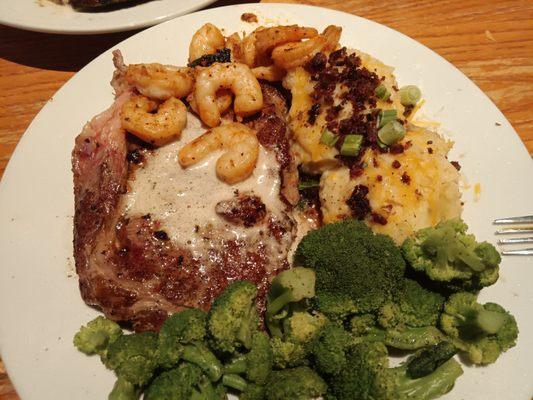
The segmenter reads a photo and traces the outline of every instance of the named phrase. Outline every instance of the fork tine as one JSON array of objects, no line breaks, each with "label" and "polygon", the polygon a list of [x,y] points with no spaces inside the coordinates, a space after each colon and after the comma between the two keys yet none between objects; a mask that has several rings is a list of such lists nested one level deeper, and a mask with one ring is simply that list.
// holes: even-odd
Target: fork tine
[{"label": "fork tine", "polygon": [[533,223],[533,215],[529,215],[527,216],[526,216],[502,218],[494,220],[493,223],[497,225],[506,224],[520,224]]},{"label": "fork tine", "polygon": [[533,228],[529,227],[525,227],[521,228],[519,227],[517,228],[507,228],[501,229],[496,231],[496,234],[500,235],[505,234],[529,234],[533,233]]},{"label": "fork tine", "polygon": [[501,255],[533,255],[533,248],[525,248],[527,249],[522,249],[512,250],[502,251]]},{"label": "fork tine", "polygon": [[511,238],[501,239],[499,240],[499,244],[520,244],[533,243],[533,237],[526,237],[522,238]]}]

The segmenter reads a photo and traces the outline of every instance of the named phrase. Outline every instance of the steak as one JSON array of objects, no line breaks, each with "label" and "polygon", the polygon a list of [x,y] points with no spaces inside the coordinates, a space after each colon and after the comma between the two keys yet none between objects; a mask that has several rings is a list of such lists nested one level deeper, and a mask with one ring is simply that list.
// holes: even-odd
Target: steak
[{"label": "steak", "polygon": [[[137,331],[158,330],[163,321],[172,313],[192,306],[208,310],[213,300],[231,281],[248,280],[256,284],[259,290],[258,307],[262,312],[269,282],[278,272],[288,267],[287,255],[295,235],[295,226],[290,214],[290,204],[282,193],[284,186],[282,179],[293,166],[288,150],[288,136],[283,111],[270,105],[252,124],[258,127],[258,136],[262,144],[258,163],[251,178],[232,187],[214,178],[214,157],[203,167],[182,170],[175,157],[184,144],[204,131],[191,115],[188,128],[182,133],[182,140],[158,149],[145,148],[121,129],[120,114],[122,106],[134,92],[122,86],[114,104],[87,124],[76,139],[72,157],[75,203],[74,228],[74,254],[81,295],[87,304],[99,308],[112,320],[127,322]],[[270,123],[277,130],[266,130]]]}]

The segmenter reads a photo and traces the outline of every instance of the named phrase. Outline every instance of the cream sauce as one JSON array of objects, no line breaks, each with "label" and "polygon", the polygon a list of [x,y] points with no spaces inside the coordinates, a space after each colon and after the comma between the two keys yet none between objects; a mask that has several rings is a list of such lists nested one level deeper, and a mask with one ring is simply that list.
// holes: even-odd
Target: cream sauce
[{"label": "cream sauce", "polygon": [[279,196],[280,184],[279,167],[274,154],[261,147],[258,160],[252,176],[243,181],[230,186],[217,178],[214,164],[222,152],[213,153],[200,163],[183,169],[178,162],[178,152],[184,145],[205,132],[198,119],[189,113],[187,127],[183,132],[180,140],[155,150],[152,154],[147,156],[144,167],[137,170],[134,177],[129,183],[130,189],[126,195],[124,206],[124,215],[141,215],[150,214],[152,218],[161,222],[161,229],[165,230],[172,241],[178,244],[186,244],[196,257],[201,255],[209,244],[202,238],[204,230],[223,232],[227,239],[244,239],[249,236],[257,235],[264,226],[248,228],[237,226],[226,221],[215,212],[215,207],[218,202],[233,198],[236,192],[254,194],[262,199],[268,211],[280,219],[285,218],[285,206]]}]

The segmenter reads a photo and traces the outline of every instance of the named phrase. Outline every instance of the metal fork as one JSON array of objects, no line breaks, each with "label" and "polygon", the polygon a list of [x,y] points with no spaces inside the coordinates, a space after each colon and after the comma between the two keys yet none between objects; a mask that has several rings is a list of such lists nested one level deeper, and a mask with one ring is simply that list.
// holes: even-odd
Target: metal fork
[{"label": "metal fork", "polygon": [[[496,235],[502,235],[517,234],[522,235],[529,234],[533,234],[533,215],[527,216],[513,217],[497,219],[493,221],[493,224],[498,225],[509,225],[509,228],[503,228],[496,231]],[[522,237],[504,238],[500,239],[498,243],[502,245],[527,244],[533,243],[533,236],[528,236],[526,237]],[[500,253],[503,255],[533,255],[533,248],[526,248],[522,249],[505,250]]]}]

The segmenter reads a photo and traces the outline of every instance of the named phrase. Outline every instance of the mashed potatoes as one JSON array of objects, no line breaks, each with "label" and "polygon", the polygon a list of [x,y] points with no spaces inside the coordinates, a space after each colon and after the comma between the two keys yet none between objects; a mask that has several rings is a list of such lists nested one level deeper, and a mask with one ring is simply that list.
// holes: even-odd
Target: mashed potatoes
[{"label": "mashed potatoes", "polygon": [[[350,83],[342,79],[325,95],[334,97],[328,101],[318,90],[320,78],[313,78],[310,72],[302,67],[289,71],[283,83],[291,92],[290,126],[294,135],[293,151],[303,171],[312,174],[321,174],[319,195],[324,224],[352,217],[363,219],[376,231],[390,235],[398,244],[418,229],[434,225],[443,220],[460,216],[462,210],[459,187],[460,174],[446,158],[452,144],[436,133],[407,123],[392,68],[364,53],[354,52],[360,58],[360,66],[369,71],[351,70],[347,72],[357,79],[357,74],[376,73],[380,82],[390,93],[390,99],[378,99],[363,86],[368,82],[376,82],[375,77],[362,82],[362,93],[370,93],[370,98],[364,97],[354,102],[353,97],[348,101],[345,94]],[[323,131],[331,125],[332,118],[327,115],[332,106],[340,109],[333,120],[340,124],[354,115],[353,104],[364,104],[363,112],[373,113],[377,109],[385,110],[395,109],[399,120],[407,126],[407,133],[395,151],[382,152],[376,145],[366,146],[360,159],[353,159],[351,173],[348,162],[340,162],[338,146],[328,146],[320,142]],[[329,62],[328,73],[336,74],[338,70],[334,63]],[[313,121],[310,117],[313,106],[318,108]],[[360,205],[364,209],[360,214],[357,209]],[[353,129],[366,129],[360,125]],[[357,112],[361,116],[361,108]]]},{"label": "mashed potatoes", "polygon": [[371,215],[365,219],[374,231],[390,235],[398,244],[418,229],[434,225],[443,220],[460,216],[462,211],[459,187],[460,174],[445,157],[453,144],[446,141],[436,133],[421,128],[411,127],[403,141],[404,145],[409,142],[408,148],[401,154],[380,153],[368,149],[363,157],[365,168],[360,176],[351,179],[348,167],[343,167],[323,172],[320,183],[320,199],[324,222],[329,223],[349,217],[353,214],[347,202],[357,185],[365,185],[368,189],[367,198],[373,213],[379,214],[386,220],[386,224],[375,222]]}]

